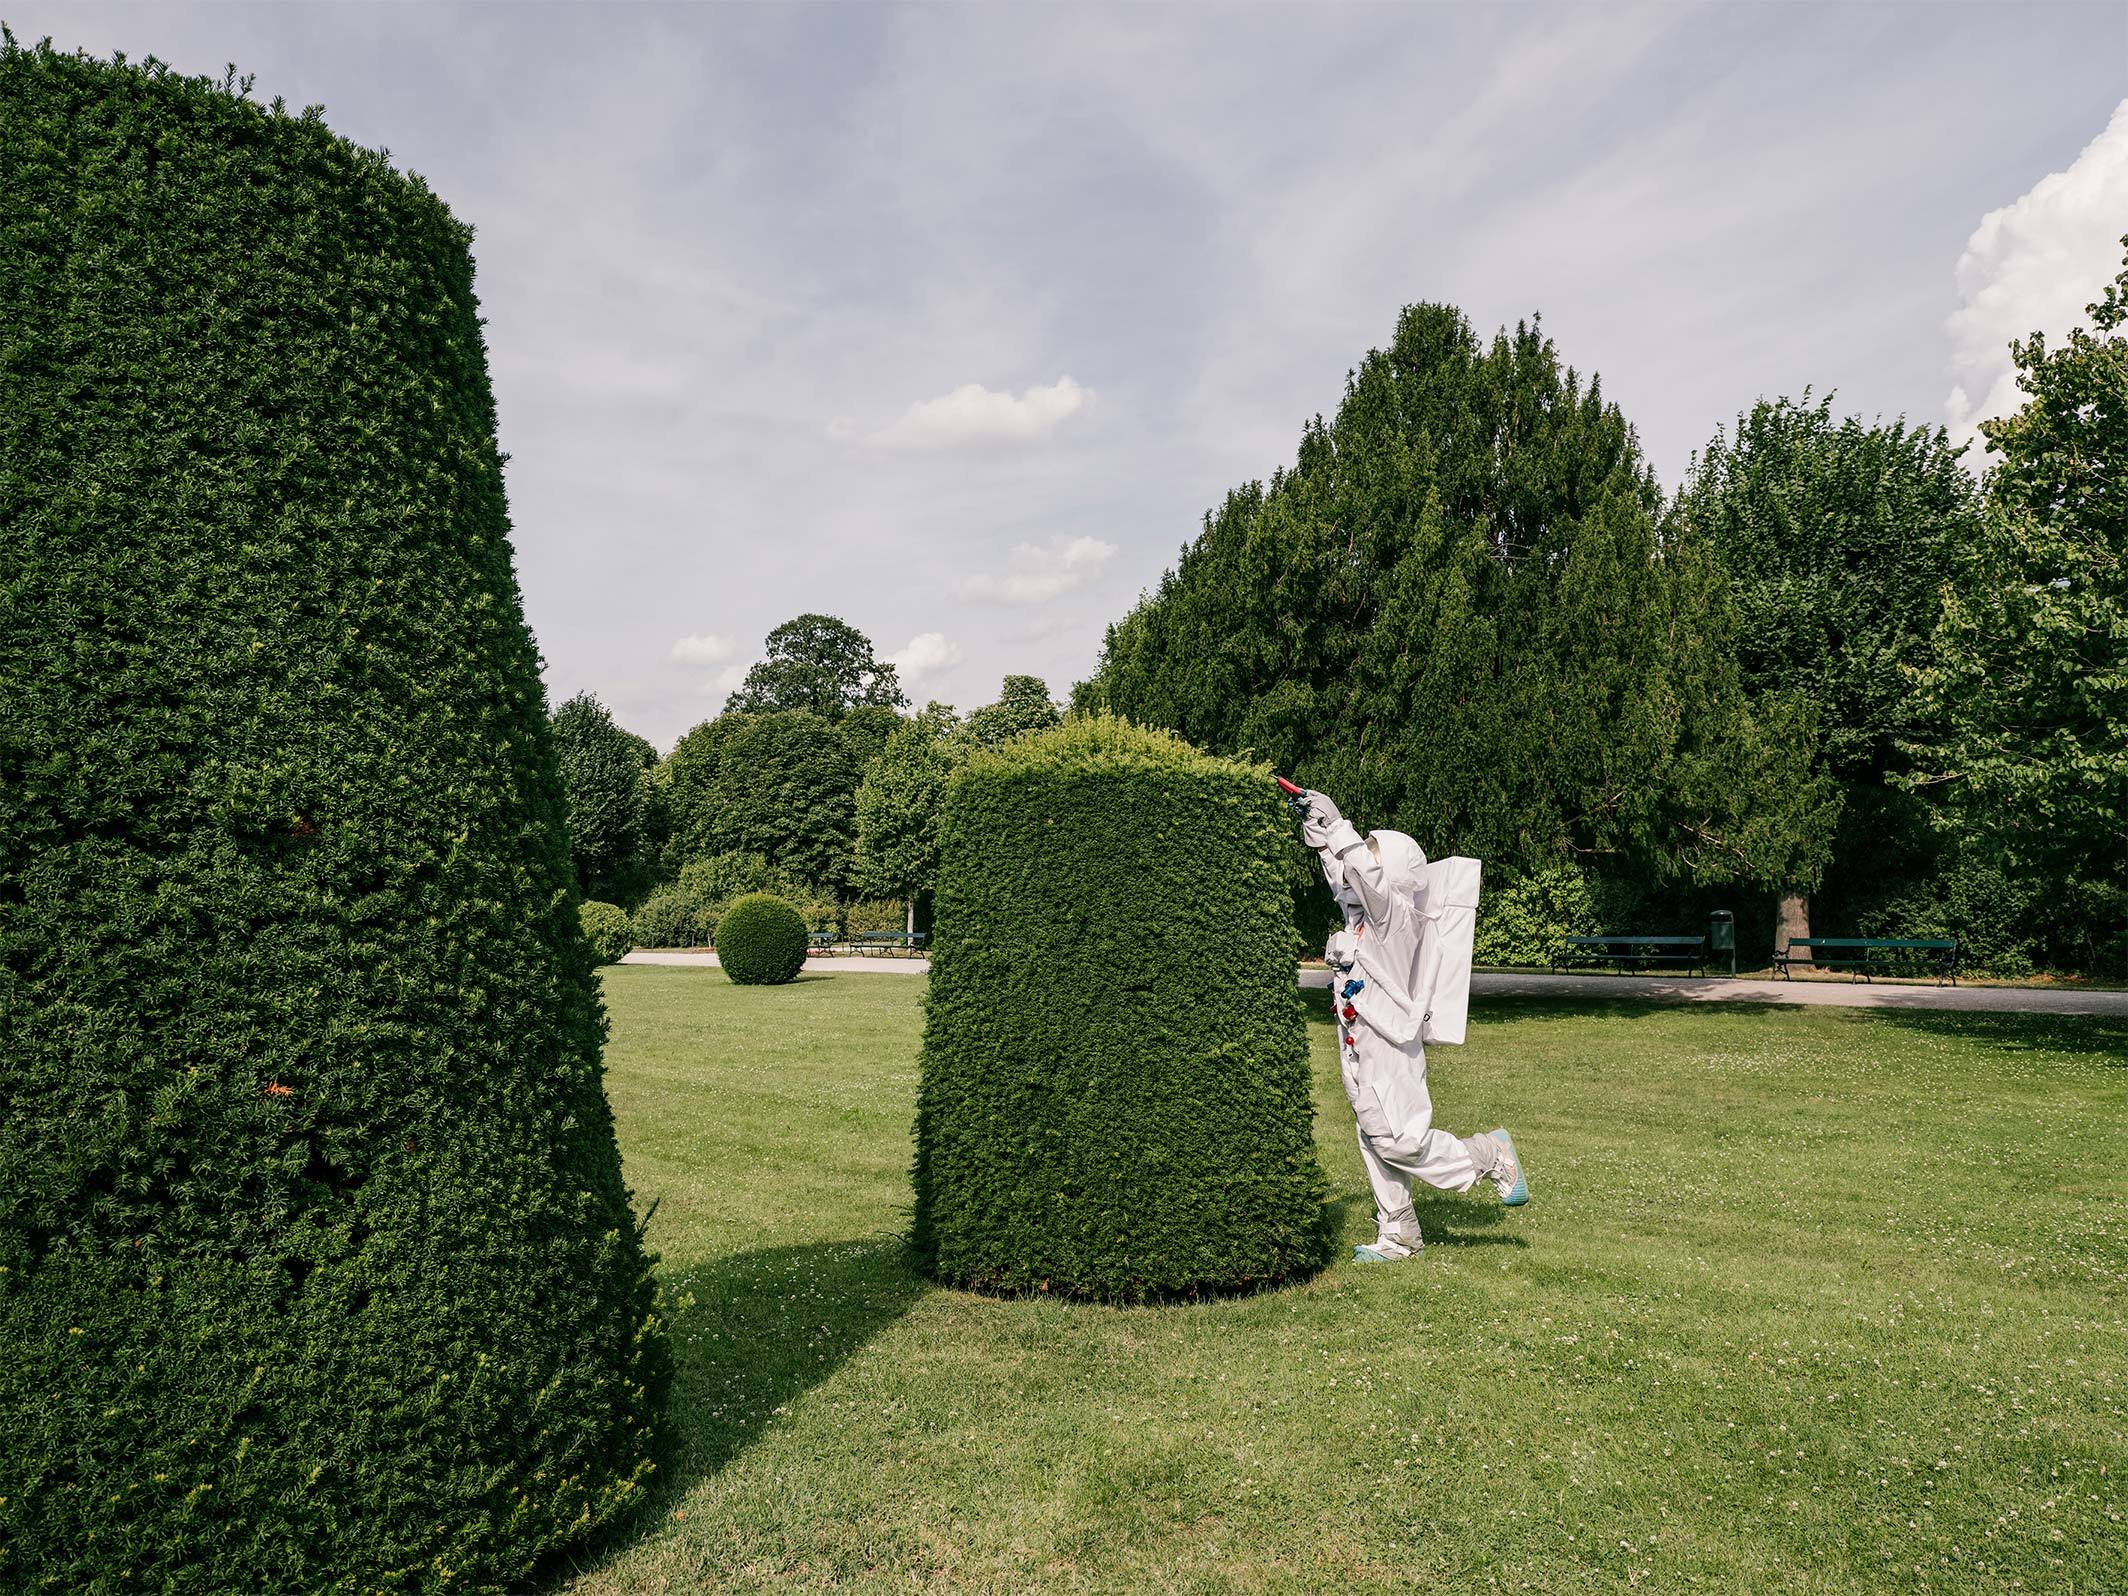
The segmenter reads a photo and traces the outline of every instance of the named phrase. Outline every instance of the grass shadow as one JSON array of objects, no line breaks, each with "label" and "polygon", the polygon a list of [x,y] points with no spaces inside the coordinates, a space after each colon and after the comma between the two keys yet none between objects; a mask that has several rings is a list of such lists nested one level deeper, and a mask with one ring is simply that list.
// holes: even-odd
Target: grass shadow
[{"label": "grass shadow", "polygon": [[[1798,1005],[1745,999],[1709,1000],[1692,996],[1637,993],[1506,992],[1472,994],[1468,1020],[1474,1029],[1508,1022],[1631,1019],[1693,1011],[1750,1016],[1797,1013]],[[1327,992],[1305,993],[1309,1021],[1329,1026],[1332,1016]]]},{"label": "grass shadow", "polygon": [[621,1524],[539,1570],[534,1588],[550,1590],[565,1580],[594,1570],[652,1532],[697,1484],[718,1472],[750,1446],[770,1423],[897,1321],[932,1287],[911,1269],[905,1242],[896,1236],[854,1241],[787,1245],[742,1253],[663,1277],[674,1310],[671,1325],[675,1370],[667,1411],[668,1437],[656,1482],[642,1508]]},{"label": "grass shadow", "polygon": [[1469,1014],[1472,1027],[1509,1022],[1633,1019],[1692,1012],[1753,1017],[1794,1014],[1801,1011],[1798,1005],[1752,1000],[1726,999],[1712,1001],[1695,997],[1629,994],[1538,994],[1498,993],[1472,996]]},{"label": "grass shadow", "polygon": [[1500,1246],[1528,1248],[1529,1240],[1517,1231],[1505,1228],[1509,1215],[1507,1210],[1481,1196],[1432,1192],[1429,1188],[1414,1190],[1414,1211],[1426,1246]]},{"label": "grass shadow", "polygon": [[2005,1051],[2055,1053],[2096,1059],[2106,1067],[2128,1069],[2128,1019],[2109,1015],[2079,1015],[2051,1013],[1880,1008],[1847,1011],[1857,1018],[1932,1035],[1977,1043]]}]

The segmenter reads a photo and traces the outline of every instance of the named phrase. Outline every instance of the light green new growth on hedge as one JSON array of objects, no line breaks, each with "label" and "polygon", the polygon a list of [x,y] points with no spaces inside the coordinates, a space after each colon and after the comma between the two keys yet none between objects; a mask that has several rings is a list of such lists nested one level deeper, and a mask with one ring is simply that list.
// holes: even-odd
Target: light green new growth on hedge
[{"label": "light green new growth on hedge", "polygon": [[227,86],[15,45],[0,47],[0,1351],[0,1589],[193,1593],[502,1588],[641,1499],[666,1365],[665,1343],[602,1085],[603,1016],[577,907],[555,755],[515,579],[467,231],[423,185],[305,116],[256,105]]},{"label": "light green new growth on hedge", "polygon": [[945,1282],[1002,1292],[1038,1291],[1124,1302],[1253,1289],[1313,1272],[1326,1258],[1325,1181],[1314,1151],[1309,1074],[1284,857],[1291,825],[1267,769],[1205,755],[1172,736],[1108,718],[1083,718],[972,757],[948,785],[917,1123],[915,1248],[928,1269]]},{"label": "light green new growth on hedge", "polygon": [[620,962],[635,946],[634,929],[629,915],[617,905],[593,900],[580,905],[580,922],[597,964],[602,966]]},{"label": "light green new growth on hedge", "polygon": [[719,963],[730,980],[739,984],[785,984],[795,979],[803,966],[809,943],[807,925],[795,907],[774,894],[763,892],[744,895],[734,901],[717,922],[715,942]]}]

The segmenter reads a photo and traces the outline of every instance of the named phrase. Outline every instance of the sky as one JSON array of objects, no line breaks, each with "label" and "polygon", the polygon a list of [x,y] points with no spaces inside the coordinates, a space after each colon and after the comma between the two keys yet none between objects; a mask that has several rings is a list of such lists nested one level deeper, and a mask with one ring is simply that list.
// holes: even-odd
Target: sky
[{"label": "sky", "polygon": [[255,76],[254,96],[323,105],[332,128],[420,173],[473,228],[521,582],[554,702],[588,689],[661,749],[718,709],[774,624],[809,610],[842,616],[897,662],[913,702],[987,703],[1007,671],[1041,675],[1059,698],[1094,667],[1102,639],[1230,489],[1290,463],[1304,421],[1335,410],[1347,373],[1415,301],[1456,303],[1484,334],[1537,312],[1568,363],[1601,376],[1669,490],[1713,433],[1761,396],[1835,391],[1838,410],[1950,427],[1956,441],[2016,403],[2007,341],[2039,328],[2059,336],[2119,269],[2128,219],[2128,6],[2108,5],[992,5],[108,5],[0,0],[18,37]]}]

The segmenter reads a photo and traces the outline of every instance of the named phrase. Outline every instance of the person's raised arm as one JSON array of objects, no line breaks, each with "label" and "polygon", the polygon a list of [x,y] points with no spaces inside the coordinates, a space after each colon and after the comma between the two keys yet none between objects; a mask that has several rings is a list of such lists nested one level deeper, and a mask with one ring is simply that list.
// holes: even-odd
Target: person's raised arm
[{"label": "person's raised arm", "polygon": [[1319,791],[1306,791],[1307,813],[1301,817],[1303,841],[1327,859],[1337,859],[1345,879],[1351,881],[1360,894],[1366,919],[1385,925],[1392,905],[1386,874],[1381,864],[1349,821],[1344,819],[1332,801]]}]

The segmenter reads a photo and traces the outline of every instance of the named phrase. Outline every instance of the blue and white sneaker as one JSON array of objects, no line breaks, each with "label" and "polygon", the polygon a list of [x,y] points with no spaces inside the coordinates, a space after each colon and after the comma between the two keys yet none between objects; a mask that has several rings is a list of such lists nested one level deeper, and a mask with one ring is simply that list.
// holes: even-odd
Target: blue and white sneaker
[{"label": "blue and white sneaker", "polygon": [[1490,1133],[1500,1146],[1500,1156],[1490,1175],[1496,1186],[1503,1206],[1521,1206],[1529,1201],[1529,1192],[1525,1174],[1509,1132],[1503,1126]]},{"label": "blue and white sneaker", "polygon": [[1423,1240],[1413,1234],[1408,1240],[1396,1234],[1382,1234],[1373,1243],[1354,1246],[1353,1262],[1378,1263],[1400,1262],[1410,1258],[1423,1248]]}]

